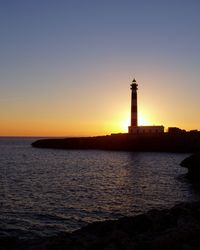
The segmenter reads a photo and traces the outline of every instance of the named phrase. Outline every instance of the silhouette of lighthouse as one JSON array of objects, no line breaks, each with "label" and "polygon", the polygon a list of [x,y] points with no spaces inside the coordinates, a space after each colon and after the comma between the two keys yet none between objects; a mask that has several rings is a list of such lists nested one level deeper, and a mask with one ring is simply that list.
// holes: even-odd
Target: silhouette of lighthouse
[{"label": "silhouette of lighthouse", "polygon": [[137,127],[138,125],[138,118],[137,109],[138,111],[137,104],[137,90],[138,85],[135,79],[136,78],[134,78],[131,84],[131,127]]},{"label": "silhouette of lighthouse", "polygon": [[136,78],[134,78],[130,86],[131,86],[131,123],[129,127],[128,128],[129,134],[157,134],[164,133],[164,126],[138,126],[138,115],[137,98],[137,93],[138,85],[135,79]]}]

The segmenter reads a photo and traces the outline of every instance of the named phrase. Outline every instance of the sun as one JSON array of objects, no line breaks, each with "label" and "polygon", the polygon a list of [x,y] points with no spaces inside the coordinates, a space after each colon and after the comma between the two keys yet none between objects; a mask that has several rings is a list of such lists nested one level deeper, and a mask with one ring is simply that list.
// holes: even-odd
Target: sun
[{"label": "sun", "polygon": [[138,125],[141,126],[146,126],[150,124],[148,118],[142,114],[139,114],[138,117]]},{"label": "sun", "polygon": [[[119,126],[121,131],[124,132],[128,132],[128,128],[130,125],[130,117],[125,117],[127,118],[121,119],[122,120],[118,123],[120,123]],[[146,126],[150,124],[150,123],[147,117],[142,114],[138,114],[138,126]]]},{"label": "sun", "polygon": [[[126,133],[128,132],[128,128],[131,124],[131,119],[129,114],[125,114],[127,115],[121,116],[122,117],[118,118],[118,122],[116,122],[117,126],[113,126],[112,129],[112,131],[116,131],[116,132],[118,131],[122,133]],[[146,126],[150,124],[149,120],[146,115],[142,114],[138,114],[138,126]]]}]

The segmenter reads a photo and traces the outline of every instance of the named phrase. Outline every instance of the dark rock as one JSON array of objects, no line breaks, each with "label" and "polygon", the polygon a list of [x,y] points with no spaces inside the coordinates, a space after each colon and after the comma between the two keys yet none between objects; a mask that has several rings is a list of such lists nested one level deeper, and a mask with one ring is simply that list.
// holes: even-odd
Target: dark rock
[{"label": "dark rock", "polygon": [[200,181],[200,153],[196,153],[188,157],[181,162],[181,166],[186,167],[188,170],[188,175],[187,173],[188,178],[198,180]]}]

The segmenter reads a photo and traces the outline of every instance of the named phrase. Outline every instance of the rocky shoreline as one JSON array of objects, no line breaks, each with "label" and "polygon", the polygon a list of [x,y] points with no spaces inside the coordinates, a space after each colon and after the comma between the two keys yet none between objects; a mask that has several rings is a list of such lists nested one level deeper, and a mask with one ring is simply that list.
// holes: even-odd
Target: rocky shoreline
[{"label": "rocky shoreline", "polygon": [[73,250],[132,250],[179,250],[200,249],[200,202],[194,202],[192,203],[185,203],[179,204],[170,209],[158,210],[152,210],[144,214],[133,217],[126,217],[113,221],[108,221],[92,223],[85,227],[72,233],[61,234],[55,237],[52,237],[35,241],[21,241],[16,239],[6,238],[0,239],[0,250],[62,250],[66,249]]}]

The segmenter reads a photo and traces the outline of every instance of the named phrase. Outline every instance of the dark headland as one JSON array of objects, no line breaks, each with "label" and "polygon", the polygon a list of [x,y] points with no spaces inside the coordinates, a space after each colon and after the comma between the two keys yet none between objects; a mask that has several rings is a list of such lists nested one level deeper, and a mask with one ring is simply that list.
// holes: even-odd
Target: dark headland
[{"label": "dark headland", "polygon": [[33,147],[42,148],[65,149],[81,149],[83,150],[88,149],[111,150],[133,151],[137,151],[162,152],[193,152],[200,151],[200,133],[198,132],[194,133],[190,132],[186,132],[178,134],[180,133],[175,134],[171,133],[153,134],[144,135],[120,134],[114,134],[106,136],[86,137],[80,137],[57,139],[43,139],[33,142],[32,145]]}]

